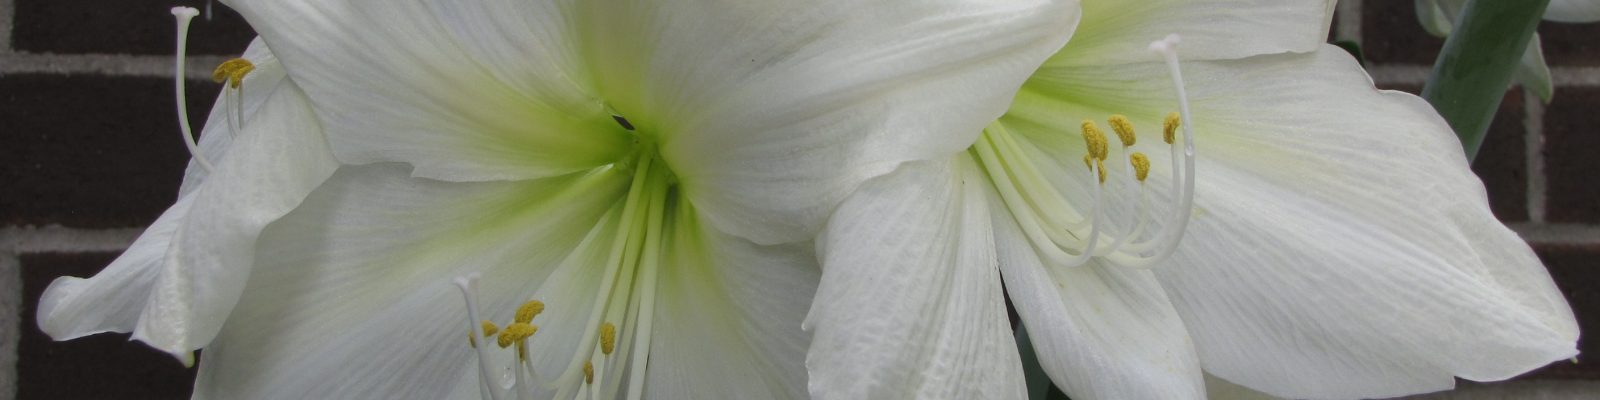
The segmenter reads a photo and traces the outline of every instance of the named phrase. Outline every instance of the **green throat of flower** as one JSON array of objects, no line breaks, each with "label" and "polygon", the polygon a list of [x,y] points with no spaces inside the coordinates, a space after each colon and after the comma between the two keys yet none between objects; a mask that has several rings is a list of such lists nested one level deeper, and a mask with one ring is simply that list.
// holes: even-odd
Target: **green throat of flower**
[{"label": "green throat of flower", "polygon": [[[1045,263],[1052,266],[1077,267],[1099,257],[1102,264],[1134,268],[1149,268],[1173,255],[1186,228],[1194,198],[1195,154],[1188,104],[1176,54],[1177,35],[1172,35],[1149,46],[1165,59],[1176,90],[1180,112],[1168,113],[1163,119],[1163,138],[1170,152],[1171,208],[1162,215],[1151,207],[1146,183],[1152,170],[1149,156],[1133,149],[1138,137],[1131,121],[1124,115],[1112,115],[1106,120],[1121,144],[1115,162],[1121,172],[1108,182],[1106,163],[1112,152],[1108,137],[1095,120],[1083,120],[1080,127],[1085,146],[1084,165],[1091,196],[1087,213],[1074,207],[1041,172],[1015,134],[999,123],[991,124],[969,151],[989,177],[1004,204]],[[1125,211],[1115,219],[1108,210],[1119,201]],[[1183,141],[1180,145],[1176,139],[1181,132]]]},{"label": "green throat of flower", "polygon": [[[616,123],[636,136],[634,150],[622,159],[603,168],[631,175],[625,198],[617,211],[620,225],[610,242],[608,255],[603,265],[590,266],[604,269],[602,281],[594,294],[594,307],[582,326],[537,326],[533,319],[544,310],[545,303],[532,299],[518,309],[512,320],[499,329],[479,308],[476,289],[478,276],[474,274],[455,280],[465,296],[472,339],[469,343],[475,349],[487,399],[533,399],[536,391],[556,389],[555,398],[616,398],[620,390],[634,400],[641,394],[648,357],[658,282],[667,246],[682,238],[668,238],[687,219],[687,205],[679,199],[677,179],[659,154],[654,135],[638,132],[628,120],[614,115]],[[569,354],[533,354],[528,342],[541,329],[581,329],[583,340]],[[495,337],[500,351],[511,351],[515,356],[509,377],[501,373],[504,369],[493,364],[492,346],[477,346],[477,337]],[[537,357],[562,357],[571,356],[563,371],[534,371],[533,359]]]}]

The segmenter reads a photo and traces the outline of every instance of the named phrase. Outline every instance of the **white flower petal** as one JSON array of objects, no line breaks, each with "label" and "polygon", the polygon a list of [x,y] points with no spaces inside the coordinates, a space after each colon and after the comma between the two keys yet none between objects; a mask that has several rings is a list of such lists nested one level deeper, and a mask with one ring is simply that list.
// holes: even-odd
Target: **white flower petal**
[{"label": "white flower petal", "polygon": [[321,2],[299,1],[237,1],[235,5],[274,46],[317,105],[338,158],[351,163],[398,161],[416,165],[416,176],[455,180],[530,178],[578,170],[620,158],[633,140],[607,113],[618,112],[647,137],[659,137],[662,155],[682,180],[687,193],[716,227],[769,245],[807,239],[821,226],[832,206],[863,180],[889,171],[901,161],[944,156],[968,146],[984,125],[999,115],[1018,84],[1065,41],[1076,22],[1076,2],[1032,0],[1000,4],[970,0],[907,2],[763,2],[733,7],[721,2],[681,1],[643,5],[610,1],[468,2]]},{"label": "white flower petal", "polygon": [[1262,54],[1315,51],[1326,39],[1335,2],[1331,0],[1294,1],[1262,0],[1150,0],[1140,1],[1095,0],[1083,2],[1083,18],[1078,30],[1064,49],[1046,64],[1064,66],[1113,65],[1145,61],[1158,61],[1158,57],[1145,50],[1148,44],[1174,33],[1181,35],[1180,58],[1191,60],[1235,59]]},{"label": "white flower petal", "polygon": [[327,130],[332,147],[341,161],[360,164],[389,161],[413,163],[416,176],[453,180],[488,180],[544,177],[582,170],[613,161],[628,149],[629,135],[614,121],[592,89],[591,78],[579,64],[582,58],[574,26],[576,5],[553,1],[422,1],[413,2],[288,0],[231,2],[272,45],[294,79],[305,88]]},{"label": "white flower petal", "polygon": [[[239,110],[245,119],[252,118],[275,90],[285,80],[286,72],[260,37],[255,37],[240,57],[252,62],[254,69],[245,76],[237,98],[229,91],[222,91],[216,99],[197,140],[201,154],[212,162],[220,162],[227,154],[239,132],[234,132],[230,117],[229,102],[242,100]],[[179,192],[182,197],[196,190],[209,174],[198,162],[192,160],[187,166]]]},{"label": "white flower petal", "polygon": [[[1188,326],[1206,370],[1230,381],[1284,397],[1385,397],[1449,388],[1455,376],[1478,380],[1500,380],[1574,354],[1576,327],[1566,303],[1528,247],[1490,215],[1481,184],[1469,171],[1455,136],[1424,101],[1403,93],[1378,91],[1347,53],[1330,46],[1314,54],[1266,56],[1237,61],[1186,64],[1200,156],[1195,213],[1179,252],[1157,274]],[[1160,66],[1120,66],[1124,98],[1097,105],[1150,110],[1171,100],[1160,99]]]},{"label": "white flower petal", "polygon": [[[1234,61],[1185,63],[1199,156],[1196,208],[1179,252],[1156,272],[1192,336],[1204,368],[1219,377],[1278,396],[1324,398],[1397,396],[1452,387],[1454,376],[1477,380],[1503,379],[1573,355],[1577,328],[1570,310],[1531,249],[1490,215],[1480,181],[1470,173],[1456,138],[1428,104],[1408,94],[1376,90],[1357,64],[1342,49],[1326,46],[1316,53],[1263,56]],[[1007,119],[1042,143],[1066,121],[1118,112],[1141,117],[1135,125],[1159,126],[1159,116],[1176,107],[1161,64],[1044,70]],[[1165,157],[1156,156],[1152,181],[1165,188]],[[1081,152],[1081,143],[1052,147],[1064,161]],[[1148,154],[1165,154],[1158,146],[1140,142]],[[1161,191],[1157,204],[1172,201]]]},{"label": "white flower petal", "polygon": [[667,239],[667,252],[660,276],[644,398],[679,399],[718,399],[805,398],[806,372],[803,360],[810,338],[799,326],[815,294],[819,272],[811,244],[803,242],[765,247],[735,236],[718,232],[700,220],[689,207],[679,207],[672,238]]},{"label": "white flower petal", "polygon": [[172,233],[171,242],[150,299],[151,306],[146,308],[132,337],[180,357],[208,343],[223,323],[249,277],[257,237],[263,227],[297,206],[305,196],[338,167],[298,86],[289,81],[272,88],[265,103],[247,121],[217,165],[217,171],[192,193],[194,205]]},{"label": "white flower petal", "polygon": [[663,132],[662,154],[683,179],[686,192],[711,222],[722,230],[769,244],[809,239],[824,223],[832,207],[865,179],[889,172],[901,161],[941,158],[970,146],[984,125],[998,117],[1019,83],[1066,40],[1077,20],[1076,1],[1025,1],[1003,2],[956,0],[901,2],[834,0],[822,2],[761,2],[760,6],[732,9],[715,2],[680,1],[662,5],[653,19],[637,21],[654,29],[627,38],[660,42],[648,62],[631,63],[651,67],[641,73],[643,104],[628,107],[659,112]]},{"label": "white flower petal", "polygon": [[143,232],[124,253],[92,278],[60,277],[51,283],[39,300],[37,311],[37,322],[41,330],[56,340],[66,340],[104,332],[131,332],[135,327],[151,293],[151,288],[159,273],[173,233],[193,204],[193,196],[182,197]]},{"label": "white flower petal", "polygon": [[[541,325],[532,354],[545,379],[554,379],[566,364],[588,313],[610,240],[589,241],[590,236],[609,237],[617,228],[614,210],[628,182],[624,173],[604,172],[522,182],[454,183],[412,178],[404,165],[384,164],[343,168],[293,212],[271,225],[262,237],[256,269],[237,308],[219,336],[205,351],[195,395],[202,398],[439,398],[461,384],[477,385],[476,363],[468,343],[466,306],[451,279],[472,272],[483,272],[479,299],[483,314],[502,326],[519,304],[530,298],[543,299],[548,310],[535,321]],[[462,380],[462,370],[472,371],[471,379]]]},{"label": "white flower petal", "polygon": [[856,399],[909,397],[935,399],[1026,398],[1021,367],[1007,316],[989,221],[988,182],[965,152],[945,160],[905,163],[895,172],[870,181],[839,207],[819,242],[825,270],[817,298],[806,324],[815,333],[807,362],[812,396],[821,399]]},{"label": "white flower petal", "polygon": [[[135,338],[188,361],[192,350],[204,345],[226,317],[240,287],[212,282],[243,282],[250,267],[249,257],[207,261],[202,267],[188,267],[190,252],[221,254],[251,250],[258,229],[293,206],[331,171],[334,164],[298,89],[284,78],[284,73],[259,39],[246,50],[245,57],[257,65],[257,69],[245,78],[242,97],[234,97],[226,92],[220,95],[200,139],[202,154],[220,167],[215,178],[192,162],[181,189],[179,201],[158,219],[124,254],[93,279],[64,278],[41,298],[40,327],[60,340],[104,331],[133,332]],[[227,102],[242,100],[243,132],[233,132],[229,122]],[[194,226],[212,224],[225,228],[229,234],[193,234]],[[257,221],[240,223],[252,217]]]},{"label": "white flower petal", "polygon": [[1009,211],[1000,207],[993,214],[1001,271],[1009,295],[1029,334],[1041,365],[1060,389],[1074,399],[1204,399],[1206,394],[1201,370],[1184,324],[1150,271],[1132,271],[1103,266],[1095,262],[1080,267],[1050,269],[1043,263]]}]

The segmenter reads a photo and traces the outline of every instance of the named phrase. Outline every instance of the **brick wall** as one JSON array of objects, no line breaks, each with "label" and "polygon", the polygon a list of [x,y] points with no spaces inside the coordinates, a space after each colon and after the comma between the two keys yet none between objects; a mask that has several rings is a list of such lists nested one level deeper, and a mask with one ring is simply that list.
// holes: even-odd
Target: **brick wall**
[{"label": "brick wall", "polygon": [[[186,398],[195,372],[160,353],[111,334],[59,343],[49,340],[34,324],[34,306],[43,288],[58,275],[90,277],[113,258],[173,201],[187,155],[175,123],[170,81],[173,31],[167,3],[135,1],[0,0],[0,161],[0,332],[0,399],[133,398]],[[1545,24],[1540,30],[1557,87],[1555,101],[1547,105],[1517,91],[1508,92],[1483,151],[1473,168],[1486,181],[1493,210],[1533,244],[1571,301],[1586,332],[1600,332],[1600,183],[1589,172],[1600,168],[1600,114],[1594,111],[1600,104],[1600,24],[1578,25]],[[1442,41],[1427,36],[1416,23],[1410,0],[1342,1],[1332,37],[1361,41],[1375,82],[1382,87],[1418,93]],[[189,70],[190,113],[199,127],[220,87],[207,79],[212,66],[241,50],[253,34],[237,15],[217,4],[209,20],[203,15],[192,25]],[[1579,399],[1600,392],[1600,362],[1559,363],[1508,383],[1464,384],[1462,391],[1423,397],[1463,399],[1518,398]],[[1600,352],[1600,340],[1583,339],[1581,360]],[[181,0],[176,2],[205,10],[205,0]]]}]

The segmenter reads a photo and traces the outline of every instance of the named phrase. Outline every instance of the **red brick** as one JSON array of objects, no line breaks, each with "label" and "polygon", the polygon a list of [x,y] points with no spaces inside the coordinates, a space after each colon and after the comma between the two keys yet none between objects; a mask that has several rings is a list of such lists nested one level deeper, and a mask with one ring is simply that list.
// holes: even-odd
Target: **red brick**
[{"label": "red brick", "polygon": [[1396,64],[1409,64],[1432,65],[1443,44],[1443,40],[1429,35],[1419,24],[1412,1],[1362,1],[1362,45],[1369,65]]},{"label": "red brick", "polygon": [[1545,21],[1538,29],[1547,63],[1553,66],[1569,66],[1573,65],[1588,66],[1600,66],[1600,39],[1600,23],[1573,24],[1549,22]]},{"label": "red brick", "polygon": [[[0,77],[0,121],[4,121],[5,131],[0,140],[0,187],[7,188],[7,195],[0,197],[0,225],[61,224],[77,227],[126,227],[147,225],[175,200],[177,187],[189,156],[177,127],[171,80],[156,78],[119,78],[22,74]],[[199,129],[221,85],[191,81],[188,92],[190,117]]]},{"label": "red brick", "polygon": [[1600,114],[1595,111],[1600,101],[1600,88],[1586,87],[1562,87],[1547,109],[1545,119],[1545,155],[1548,190],[1547,217],[1550,222],[1600,223],[1600,179],[1596,173],[1600,168],[1600,157],[1595,154],[1600,148]]},{"label": "red brick", "polygon": [[173,6],[184,5],[202,9],[202,15],[194,19],[190,32],[188,53],[193,54],[238,55],[255,34],[239,15],[219,2],[212,5],[213,17],[209,22],[203,15],[207,0],[180,0],[165,2],[133,1],[91,1],[15,0],[12,46],[14,50],[35,53],[173,54],[175,43],[175,24],[169,10]]}]

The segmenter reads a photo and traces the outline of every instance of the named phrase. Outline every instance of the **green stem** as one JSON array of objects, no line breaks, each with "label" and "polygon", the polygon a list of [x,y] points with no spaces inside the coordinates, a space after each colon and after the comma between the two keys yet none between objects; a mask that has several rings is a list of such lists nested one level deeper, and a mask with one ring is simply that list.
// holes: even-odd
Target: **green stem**
[{"label": "green stem", "polygon": [[1422,95],[1446,120],[1461,140],[1469,160],[1475,157],[1524,51],[1537,26],[1549,0],[1469,0],[1435,63]]}]

